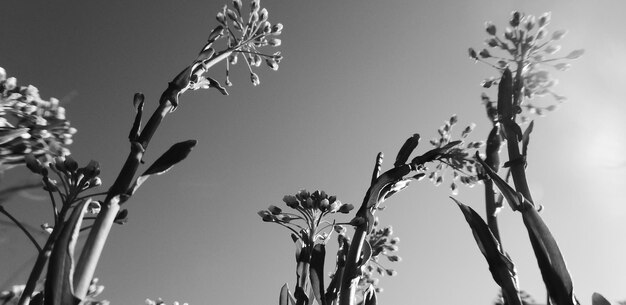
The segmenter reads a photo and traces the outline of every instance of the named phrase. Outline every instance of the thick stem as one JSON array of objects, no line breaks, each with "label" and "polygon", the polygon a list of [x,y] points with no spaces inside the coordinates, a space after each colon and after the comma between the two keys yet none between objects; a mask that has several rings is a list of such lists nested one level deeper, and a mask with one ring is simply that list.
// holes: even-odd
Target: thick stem
[{"label": "thick stem", "polygon": [[355,305],[356,299],[356,290],[359,279],[357,276],[357,272],[358,264],[365,239],[367,226],[363,225],[356,228],[350,247],[345,267],[343,272],[342,281],[339,298],[339,305]]},{"label": "thick stem", "polygon": [[502,247],[502,244],[500,236],[499,231],[496,212],[497,207],[496,204],[495,195],[493,187],[493,181],[489,179],[485,179],[484,182],[485,189],[486,211],[487,222],[488,226],[491,231]]},{"label": "thick stem", "polygon": [[[103,207],[96,219],[86,241],[77,264],[74,276],[75,296],[84,300],[109,233],[119,211],[121,202],[118,195],[124,195],[129,188],[136,173],[144,152],[164,118],[173,108],[171,97],[176,97],[186,91],[187,87],[177,88],[170,84],[167,89],[163,92],[157,108],[144,127],[136,142],[131,144],[131,151],[115,182],[109,190]],[[204,65],[205,71],[217,63],[227,58],[234,50],[230,49],[224,52],[217,54]]]}]

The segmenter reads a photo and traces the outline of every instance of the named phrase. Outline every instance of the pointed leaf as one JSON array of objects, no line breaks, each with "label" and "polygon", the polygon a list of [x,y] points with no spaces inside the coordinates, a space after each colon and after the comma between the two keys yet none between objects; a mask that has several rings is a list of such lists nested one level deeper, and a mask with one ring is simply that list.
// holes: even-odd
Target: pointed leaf
[{"label": "pointed leaf", "polygon": [[509,204],[512,210],[516,211],[527,207],[525,206],[531,204],[526,200],[524,199],[522,195],[517,192],[493,171],[488,164],[486,164],[480,157],[477,151],[475,157],[475,158],[482,166],[485,171],[488,175],[493,181]]},{"label": "pointed leaf", "polygon": [[209,82],[209,86],[216,89],[221,93],[224,95],[229,95],[229,94],[225,88],[216,80],[210,77],[206,77],[206,78]]},{"label": "pointed leaf", "polygon": [[507,121],[512,119],[514,114],[513,109],[513,77],[511,72],[507,67],[503,73],[499,83],[498,92],[497,110],[499,115],[502,119]]},{"label": "pointed leaf", "polygon": [[573,284],[565,263],[564,259],[554,238],[548,228],[535,209],[526,209],[522,211],[523,221],[528,231],[532,246],[545,284],[549,294],[556,304],[578,305],[579,304],[575,297],[573,290]]},{"label": "pointed leaf", "polygon": [[596,292],[594,292],[592,296],[592,305],[611,305],[611,303],[605,298],[600,294]]},{"label": "pointed leaf", "polygon": [[491,273],[494,280],[502,289],[503,293],[507,300],[506,304],[521,304],[521,300],[519,296],[519,289],[517,283],[517,278],[514,264],[502,250],[499,243],[488,226],[480,216],[470,207],[464,204],[452,197],[450,197],[459,207],[464,215],[467,222],[470,226],[476,242],[481,252],[487,261]]},{"label": "pointed leaf", "polygon": [[[289,301],[290,295],[289,289],[287,284],[285,283],[282,287],[280,292],[279,299],[279,305],[290,305]],[[293,305],[293,304],[294,303],[290,304]]]},{"label": "pointed leaf", "polygon": [[319,305],[325,305],[326,301],[324,295],[324,271],[325,249],[325,244],[317,244],[313,247],[312,251],[310,267],[311,270],[310,275],[311,289],[312,287],[313,294]]},{"label": "pointed leaf", "polygon": [[135,93],[133,101],[133,104],[136,110],[136,115],[132,126],[129,135],[129,141],[136,141],[140,134],[140,127],[144,104],[144,95],[141,93]]},{"label": "pointed leaf", "polygon": [[176,164],[183,160],[188,156],[192,149],[197,144],[197,140],[189,140],[181,142],[175,144],[171,147],[162,155],[139,177],[137,179],[134,184],[128,192],[128,195],[132,195],[150,176],[163,174],[172,168]]},{"label": "pointed leaf", "polygon": [[527,156],[527,150],[529,142],[530,138],[529,140],[530,135],[533,130],[534,125],[534,121],[531,121],[531,122],[527,128],[524,132],[522,138],[522,143],[523,145],[522,150],[522,154],[524,157]]},{"label": "pointed leaf", "polygon": [[44,305],[77,305],[82,301],[75,297],[73,287],[74,259],[74,251],[77,239],[80,231],[82,220],[90,199],[84,201],[75,207],[70,217],[66,222],[62,224],[62,230],[53,247],[49,261],[48,270],[45,283],[45,292]]},{"label": "pointed leaf", "polygon": [[499,129],[499,125],[495,124],[488,136],[486,147],[486,157],[485,161],[494,172],[498,171],[500,164],[500,154],[499,156],[501,145],[501,139]]},{"label": "pointed leaf", "polygon": [[401,165],[405,164],[411,154],[418,145],[419,144],[420,136],[419,134],[414,134],[414,135],[407,139],[399,151],[397,155],[396,160],[394,164],[395,167],[401,166]]}]

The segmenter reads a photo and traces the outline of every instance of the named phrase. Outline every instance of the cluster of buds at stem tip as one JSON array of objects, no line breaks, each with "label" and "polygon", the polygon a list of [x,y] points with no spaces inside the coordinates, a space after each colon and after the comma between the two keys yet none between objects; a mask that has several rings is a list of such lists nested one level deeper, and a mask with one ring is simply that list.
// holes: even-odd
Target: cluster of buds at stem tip
[{"label": "cluster of buds at stem tip", "polygon": [[469,136],[475,128],[475,124],[473,123],[465,127],[461,133],[460,139],[453,142],[452,129],[458,122],[457,116],[453,115],[450,119],[445,121],[443,126],[438,129],[438,137],[430,139],[430,144],[437,149],[441,149],[441,155],[436,161],[434,167],[430,169],[424,165],[422,169],[426,172],[425,175],[436,187],[444,183],[446,173],[448,168],[452,170],[452,178],[449,186],[452,194],[454,195],[458,194],[458,182],[472,188],[478,180],[475,162],[471,157],[476,150],[484,146],[484,142],[480,141],[466,141]]},{"label": "cluster of buds at stem tip", "polygon": [[229,78],[230,65],[236,65],[240,56],[244,60],[250,73],[250,79],[254,86],[261,84],[258,74],[253,71],[253,68],[261,66],[263,62],[273,70],[277,70],[282,59],[283,58],[280,51],[273,52],[272,54],[264,53],[262,49],[266,47],[279,47],[282,42],[279,37],[283,29],[283,25],[279,23],[272,24],[269,20],[269,14],[267,8],[261,8],[259,0],[252,0],[247,14],[244,11],[242,0],[233,0],[232,7],[224,6],[222,10],[215,16],[220,25],[215,28],[209,38],[209,40],[222,38],[226,41],[228,49],[230,53],[226,62],[226,85],[231,86],[232,84]]},{"label": "cluster of buds at stem tip", "polygon": [[342,213],[346,214],[355,208],[352,204],[343,203],[334,196],[330,196],[323,191],[316,190],[312,194],[304,189],[293,195],[285,195],[283,199],[284,203],[290,208],[296,211],[296,213],[285,212],[280,208],[271,204],[268,209],[257,212],[263,221],[276,223],[285,227],[291,231],[293,239],[305,241],[305,244],[312,244],[318,241],[325,243],[331,234],[336,223],[325,218],[330,214]]},{"label": "cluster of buds at stem tip", "polygon": [[[102,182],[99,176],[100,172],[99,162],[91,160],[85,167],[79,167],[77,162],[71,156],[59,157],[54,158],[52,162],[44,164],[33,155],[30,154],[25,156],[26,166],[34,173],[42,176],[44,189],[49,192],[58,192],[64,201],[71,201],[67,203],[71,205],[81,192],[101,185]],[[50,172],[53,172],[60,181],[55,180],[50,177]],[[98,209],[95,207],[90,207],[91,212]]]},{"label": "cluster of buds at stem tip", "polygon": [[[558,30],[549,34],[547,27],[550,23],[551,13],[547,12],[540,16],[526,15],[517,11],[513,11],[509,20],[509,24],[500,37],[495,25],[491,22],[485,23],[485,29],[488,37],[485,42],[487,47],[478,52],[471,47],[468,52],[471,59],[485,63],[495,68],[502,73],[506,67],[514,72],[516,88],[519,106],[524,112],[521,120],[527,120],[528,115],[543,115],[547,112],[556,109],[558,104],[563,102],[566,98],[555,93],[552,89],[558,82],[550,74],[546,66],[560,71],[566,71],[572,66],[567,62],[580,58],[584,53],[583,49],[574,50],[563,56],[555,55],[561,48],[559,41],[568,33],[564,30]],[[531,102],[534,97],[552,96],[556,102],[545,105]],[[481,84],[486,89],[498,84],[499,78],[491,77],[484,80]],[[493,53],[489,49],[499,50],[499,54]]]},{"label": "cluster of buds at stem tip", "polygon": [[66,146],[73,142],[72,136],[77,132],[70,124],[65,115],[65,108],[59,105],[59,100],[52,98],[45,100],[40,97],[39,90],[31,85],[18,87],[16,77],[7,77],[5,70],[0,67],[0,171],[4,170],[17,165],[23,165],[25,155],[32,154],[49,158],[66,155],[70,153]]}]

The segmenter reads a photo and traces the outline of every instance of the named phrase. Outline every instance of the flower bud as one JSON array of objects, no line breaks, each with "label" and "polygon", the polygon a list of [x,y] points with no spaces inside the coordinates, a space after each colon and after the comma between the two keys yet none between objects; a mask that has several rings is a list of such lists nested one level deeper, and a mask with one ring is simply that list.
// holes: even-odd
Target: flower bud
[{"label": "flower bud", "polygon": [[291,208],[296,208],[299,206],[299,202],[297,198],[294,196],[290,195],[286,195],[283,197],[283,201]]},{"label": "flower bud", "polygon": [[41,162],[32,154],[27,154],[24,158],[27,168],[36,174],[42,174],[44,169],[45,169]]},{"label": "flower bud", "polygon": [[270,205],[268,209],[273,215],[277,215],[281,213],[282,211],[279,207],[272,205]]},{"label": "flower bud", "polygon": [[78,163],[70,156],[66,156],[65,159],[64,164],[66,169],[70,172],[75,172],[78,168]]},{"label": "flower bud", "polygon": [[338,211],[341,213],[347,214],[348,213],[353,209],[354,209],[354,206],[351,204],[343,204],[339,209]]},{"label": "flower bud", "polygon": [[489,35],[493,35],[492,36],[496,34],[496,29],[495,25],[491,22],[487,22],[485,25],[486,29],[486,31]]},{"label": "flower bud", "polygon": [[268,44],[271,46],[275,47],[280,46],[282,42],[281,41],[280,39],[276,38],[272,38],[268,39]]},{"label": "flower bud", "polygon": [[563,38],[566,35],[567,31],[565,30],[559,30],[554,32],[553,31],[552,38],[554,40],[559,40]]},{"label": "flower bud", "polygon": [[259,85],[260,83],[260,82],[259,78],[257,74],[253,72],[251,72],[250,76],[252,84],[255,86]]},{"label": "flower bud", "polygon": [[276,35],[282,34],[281,33],[283,28],[283,24],[281,23],[276,23],[272,28],[272,33]]}]

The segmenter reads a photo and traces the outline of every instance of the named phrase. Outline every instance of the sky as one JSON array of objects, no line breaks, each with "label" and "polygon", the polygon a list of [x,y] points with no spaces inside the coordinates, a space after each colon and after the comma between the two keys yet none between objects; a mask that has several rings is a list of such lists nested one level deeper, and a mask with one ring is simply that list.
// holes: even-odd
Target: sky
[{"label": "sky", "polygon": [[[398,1],[260,1],[268,9],[270,21],[284,23],[281,50],[285,58],[278,71],[259,69],[261,85],[253,87],[243,64],[232,68],[230,96],[207,90],[184,94],[179,110],[166,118],[145,156],[148,164],[174,143],[193,138],[199,142],[189,157],[168,173],[149,180],[127,204],[129,223],[114,227],[95,275],[106,288],[101,296],[115,304],[143,304],[146,297],[200,304],[276,304],[281,285],[295,286],[294,246],[286,229],[262,222],[256,213],[271,204],[282,206],[282,197],[304,188],[324,190],[344,202],[360,205],[368,185],[377,152],[386,153],[385,169],[391,168],[395,154],[406,138],[418,132],[424,140],[437,136],[437,128],[454,113],[458,115],[460,125],[477,124],[472,140],[485,139],[490,127],[479,98],[482,91],[494,96],[496,91],[480,88],[481,80],[497,72],[467,58],[467,47],[482,48],[485,39],[484,22],[493,21],[502,30],[513,9],[536,15],[552,11],[551,30],[568,29],[562,50],[585,49],[587,53],[566,72],[553,72],[560,84],[554,89],[569,100],[557,111],[536,119],[529,149],[527,173],[534,199],[545,206],[542,216],[558,241],[572,275],[577,296],[583,304],[590,304],[591,294],[596,291],[613,301],[625,299],[626,269],[626,203],[622,197],[626,179],[626,148],[623,87],[626,83],[626,25],[623,1]],[[71,155],[83,165],[93,158],[101,163],[104,186],[110,186],[128,153],[127,135],[133,119],[132,97],[135,92],[145,93],[148,113],[156,107],[157,99],[170,80],[195,57],[216,21],[215,15],[225,2],[215,1],[6,1],[3,6],[11,10],[0,19],[0,65],[21,84],[37,85],[43,98],[59,97],[77,131]],[[490,304],[499,292],[458,208],[449,198],[449,190],[423,179],[389,200],[380,215],[381,225],[392,225],[400,241],[401,262],[387,265],[397,270],[399,275],[380,279],[384,292],[378,296],[381,304]],[[503,244],[517,265],[521,288],[543,303],[546,293],[520,216],[506,208],[500,215]],[[0,290],[25,281],[36,252],[19,230],[0,221]],[[32,227],[51,220],[43,191],[25,194],[5,207]],[[462,188],[457,198],[483,214],[483,188]],[[30,177],[24,168],[4,173],[4,186],[21,183]],[[224,65],[214,67],[209,75],[224,81]],[[421,141],[418,152],[429,150],[427,141]]]}]

